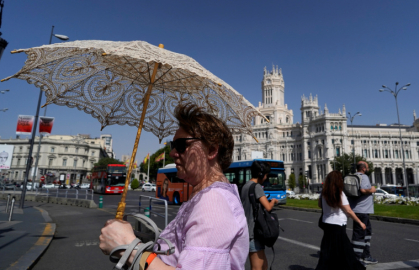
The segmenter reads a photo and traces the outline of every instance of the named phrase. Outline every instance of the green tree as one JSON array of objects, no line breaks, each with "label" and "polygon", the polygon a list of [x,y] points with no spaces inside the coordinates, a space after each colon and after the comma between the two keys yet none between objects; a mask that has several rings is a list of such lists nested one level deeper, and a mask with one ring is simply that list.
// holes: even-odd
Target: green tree
[{"label": "green tree", "polygon": [[105,167],[109,164],[125,164],[117,159],[111,158],[103,158],[98,161],[98,162],[94,164],[94,167]]},{"label": "green tree", "polygon": [[133,179],[131,182],[131,188],[134,190],[138,188],[140,184],[138,180],[139,179]]},{"label": "green tree", "polygon": [[307,181],[305,177],[306,176],[304,176],[301,174],[300,173],[298,180],[299,188],[302,189],[307,187]]},{"label": "green tree", "polygon": [[174,159],[169,156],[170,150],[170,148],[169,143],[162,148],[158,149],[156,152],[151,155],[150,154],[150,159],[145,163],[140,163],[141,172],[143,172],[147,173],[148,169],[148,162],[150,162],[150,179],[156,179],[157,177],[157,170],[163,166],[163,160],[156,162],[155,161],[156,157],[158,157],[161,153],[165,152],[165,165],[172,163],[174,163]]},{"label": "green tree", "polygon": [[[335,170],[341,171],[344,177],[345,176],[351,173],[351,167],[353,163],[353,156],[354,155],[345,153],[339,157],[335,157],[330,163],[332,167]],[[363,161],[367,162],[369,168],[369,172],[367,174],[369,176],[374,169],[372,162],[370,162],[365,158],[361,156],[355,154],[355,159],[357,164],[359,161]]]},{"label": "green tree", "polygon": [[293,173],[289,175],[288,184],[289,188],[293,190],[294,190],[294,189],[296,186],[295,176]]}]

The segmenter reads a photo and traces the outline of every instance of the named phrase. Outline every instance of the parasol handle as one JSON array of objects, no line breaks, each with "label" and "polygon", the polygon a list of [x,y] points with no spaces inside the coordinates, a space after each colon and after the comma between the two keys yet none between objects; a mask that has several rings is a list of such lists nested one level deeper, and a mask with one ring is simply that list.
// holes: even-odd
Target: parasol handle
[{"label": "parasol handle", "polygon": [[[149,100],[155,79],[156,74],[160,63],[155,63],[150,83],[147,90],[144,101],[143,105],[143,109],[135,141],[133,149],[127,174],[125,184],[124,190],[122,194],[121,200],[118,205],[117,212],[115,218],[121,220],[122,220],[124,215],[126,203],[125,202],[132,171],[135,157],[137,152],[138,145],[140,138],[144,121],[146,110],[148,106]],[[161,43],[158,47],[163,48]]]}]

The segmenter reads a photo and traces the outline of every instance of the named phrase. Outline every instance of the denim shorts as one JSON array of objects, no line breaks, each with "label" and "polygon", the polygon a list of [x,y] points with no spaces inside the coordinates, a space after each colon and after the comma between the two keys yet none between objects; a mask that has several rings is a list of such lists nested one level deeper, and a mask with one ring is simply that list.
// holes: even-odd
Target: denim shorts
[{"label": "denim shorts", "polygon": [[265,245],[262,243],[257,239],[251,239],[249,245],[249,252],[256,252],[262,250],[266,249],[265,248]]}]

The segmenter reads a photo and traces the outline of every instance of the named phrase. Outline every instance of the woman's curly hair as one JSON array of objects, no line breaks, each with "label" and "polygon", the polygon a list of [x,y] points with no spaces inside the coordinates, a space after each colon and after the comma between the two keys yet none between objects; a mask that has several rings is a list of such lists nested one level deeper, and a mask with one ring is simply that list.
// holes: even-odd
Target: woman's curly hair
[{"label": "woman's curly hair", "polygon": [[178,121],[179,127],[183,128],[188,133],[194,137],[201,137],[204,144],[208,147],[219,145],[217,161],[224,172],[231,165],[234,145],[234,140],[231,131],[225,123],[216,117],[204,111],[203,108],[191,103],[184,104],[179,104],[175,109],[174,116]]}]

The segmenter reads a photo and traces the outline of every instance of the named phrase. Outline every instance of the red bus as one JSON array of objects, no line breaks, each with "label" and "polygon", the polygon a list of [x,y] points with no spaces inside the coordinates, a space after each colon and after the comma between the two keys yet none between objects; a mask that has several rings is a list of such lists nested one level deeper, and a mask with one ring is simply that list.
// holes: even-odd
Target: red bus
[{"label": "red bus", "polygon": [[168,164],[163,168],[158,170],[158,173],[156,183],[156,197],[158,198],[165,199],[178,205],[188,200],[189,196],[192,192],[192,186],[176,176],[177,170],[175,164]]},{"label": "red bus", "polygon": [[106,166],[95,166],[92,171],[91,186],[90,188],[94,190],[94,192],[98,193],[107,194],[121,194],[124,189],[126,177],[126,166],[123,164],[109,164]]}]

